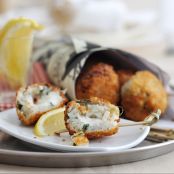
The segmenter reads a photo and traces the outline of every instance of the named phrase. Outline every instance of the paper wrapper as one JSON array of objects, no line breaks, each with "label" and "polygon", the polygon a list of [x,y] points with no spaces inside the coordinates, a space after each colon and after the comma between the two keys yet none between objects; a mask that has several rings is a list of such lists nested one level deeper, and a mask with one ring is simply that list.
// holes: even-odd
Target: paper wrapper
[{"label": "paper wrapper", "polygon": [[[128,69],[136,71],[141,70],[148,70],[155,74],[163,83],[166,89],[168,89],[169,76],[157,66],[153,64],[142,58],[130,53],[118,49],[102,47],[76,38],[64,37],[63,39],[55,40],[50,40],[38,41],[39,45],[36,45],[35,51],[33,59],[36,61],[41,61],[44,65],[51,81],[56,85],[60,86],[65,89],[67,89],[68,96],[72,99],[76,98],[75,90],[76,80],[83,68],[87,63],[91,64],[95,62],[105,62],[113,65],[117,69]],[[167,111],[167,115],[173,115],[173,111],[170,106],[172,98],[169,98],[169,106]]]}]

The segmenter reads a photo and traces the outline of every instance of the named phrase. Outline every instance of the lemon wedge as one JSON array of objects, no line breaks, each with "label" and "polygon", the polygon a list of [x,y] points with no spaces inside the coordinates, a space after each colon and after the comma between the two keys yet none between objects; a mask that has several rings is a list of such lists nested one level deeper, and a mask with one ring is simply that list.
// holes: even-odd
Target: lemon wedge
[{"label": "lemon wedge", "polygon": [[13,19],[12,19],[6,23],[2,29],[0,31],[0,65],[1,73],[5,74],[11,83],[16,85],[17,86],[21,86],[26,84],[26,81],[30,63],[30,58],[32,47],[33,37],[33,33],[34,31],[43,29],[43,26],[40,25],[34,20],[22,17],[19,18]]},{"label": "lemon wedge", "polygon": [[56,134],[54,133],[63,132],[61,131],[66,130],[64,119],[64,114],[65,108],[58,108],[60,109],[55,109],[48,112],[42,115],[38,121],[37,122],[34,128],[34,132],[36,136],[48,136]]}]

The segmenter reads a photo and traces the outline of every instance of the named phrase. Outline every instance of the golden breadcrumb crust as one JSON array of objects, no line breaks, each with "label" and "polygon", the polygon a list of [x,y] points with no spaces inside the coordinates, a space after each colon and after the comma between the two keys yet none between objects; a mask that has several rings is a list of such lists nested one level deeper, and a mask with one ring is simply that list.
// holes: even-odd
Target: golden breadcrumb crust
[{"label": "golden breadcrumb crust", "polygon": [[[99,130],[99,131],[84,132],[85,136],[89,139],[95,139],[100,138],[106,136],[110,136],[116,133],[117,133],[118,129],[118,126],[117,126],[115,127],[114,127],[108,130],[104,131]],[[72,101],[68,103],[66,108],[65,111],[65,123],[66,127],[69,132],[70,135],[72,135],[78,132],[75,131],[77,130],[72,129],[71,123],[68,123],[68,115],[67,113],[68,109],[76,104],[76,101]],[[100,99],[96,97],[93,97],[89,99],[89,101],[97,104],[104,104],[102,103],[110,105],[110,102],[107,101],[103,99]],[[78,109],[81,109],[81,105]],[[120,119],[116,120],[118,122],[119,120]]]},{"label": "golden breadcrumb crust", "polygon": [[90,67],[85,71],[80,74],[76,82],[76,98],[79,99],[88,99],[92,97],[97,97],[102,98],[107,100],[113,104],[117,104],[119,100],[119,89],[120,89],[119,85],[119,81],[117,73],[114,70],[112,65],[110,65],[103,63],[99,63]]},{"label": "golden breadcrumb crust", "polygon": [[[63,107],[68,100],[65,96],[60,90],[60,89],[49,84],[43,84],[39,83],[41,84],[34,84],[30,85],[31,88],[31,86],[35,87],[36,85],[36,87],[41,85],[45,86],[49,86],[47,87],[51,88],[52,91],[60,93],[60,94],[63,99],[61,103],[53,108],[43,112],[37,112],[36,114],[32,115],[31,116],[26,118],[25,115],[25,113],[21,112],[19,108],[17,106],[17,99],[18,93],[19,93],[21,88],[17,91],[16,96],[16,111],[19,118],[19,121],[20,119],[22,123],[28,126],[31,125],[35,124],[40,117],[42,115],[47,112],[57,108]],[[26,87],[26,91],[27,89],[29,87]]]},{"label": "golden breadcrumb crust", "polygon": [[89,144],[89,142],[88,138],[84,135],[78,135],[70,137],[72,138],[73,144],[75,146],[85,145]]},{"label": "golden breadcrumb crust", "polygon": [[121,102],[125,112],[125,116],[129,119],[136,121],[140,121],[144,120],[147,115],[156,110],[159,109],[164,113],[167,107],[168,100],[166,91],[165,90],[162,84],[162,83],[155,75],[148,71],[140,71],[133,75],[130,80],[125,83],[122,88],[121,95]]}]

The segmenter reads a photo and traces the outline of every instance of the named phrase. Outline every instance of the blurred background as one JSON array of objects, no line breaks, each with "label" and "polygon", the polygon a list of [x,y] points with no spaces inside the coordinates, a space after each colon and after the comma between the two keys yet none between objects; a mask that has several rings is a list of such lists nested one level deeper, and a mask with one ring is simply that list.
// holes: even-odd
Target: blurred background
[{"label": "blurred background", "polygon": [[37,19],[35,20],[44,25],[46,29],[37,37],[59,37],[64,34],[68,34],[74,36],[106,46],[120,48],[142,56],[157,64],[170,73],[174,73],[168,64],[162,63],[167,60],[171,65],[174,51],[174,24],[173,20],[174,12],[174,0],[99,0],[33,0],[28,1],[20,0],[0,0],[0,27],[10,18],[21,16]]}]

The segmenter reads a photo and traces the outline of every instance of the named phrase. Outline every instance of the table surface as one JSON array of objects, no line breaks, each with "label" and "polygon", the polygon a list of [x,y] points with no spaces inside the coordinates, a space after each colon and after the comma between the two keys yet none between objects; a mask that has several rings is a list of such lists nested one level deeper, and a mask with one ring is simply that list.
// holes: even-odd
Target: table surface
[{"label": "table surface", "polygon": [[[38,173],[42,172],[42,174],[45,173],[77,173],[108,173],[163,173],[165,172],[170,173],[174,173],[174,152],[169,153],[165,155],[142,161],[132,163],[124,164],[109,166],[98,167],[82,168],[39,168],[31,167],[15,166],[3,164],[0,164],[0,173],[29,173],[33,173],[37,172]],[[153,54],[150,54],[150,50],[146,48],[144,50],[143,47],[140,51],[140,49],[132,51],[135,53],[138,52],[140,56],[143,55],[142,57],[148,57],[147,59],[161,67],[164,70],[174,79],[174,55],[168,56],[164,55],[164,53],[160,52],[155,52],[155,54],[153,49]]]}]

